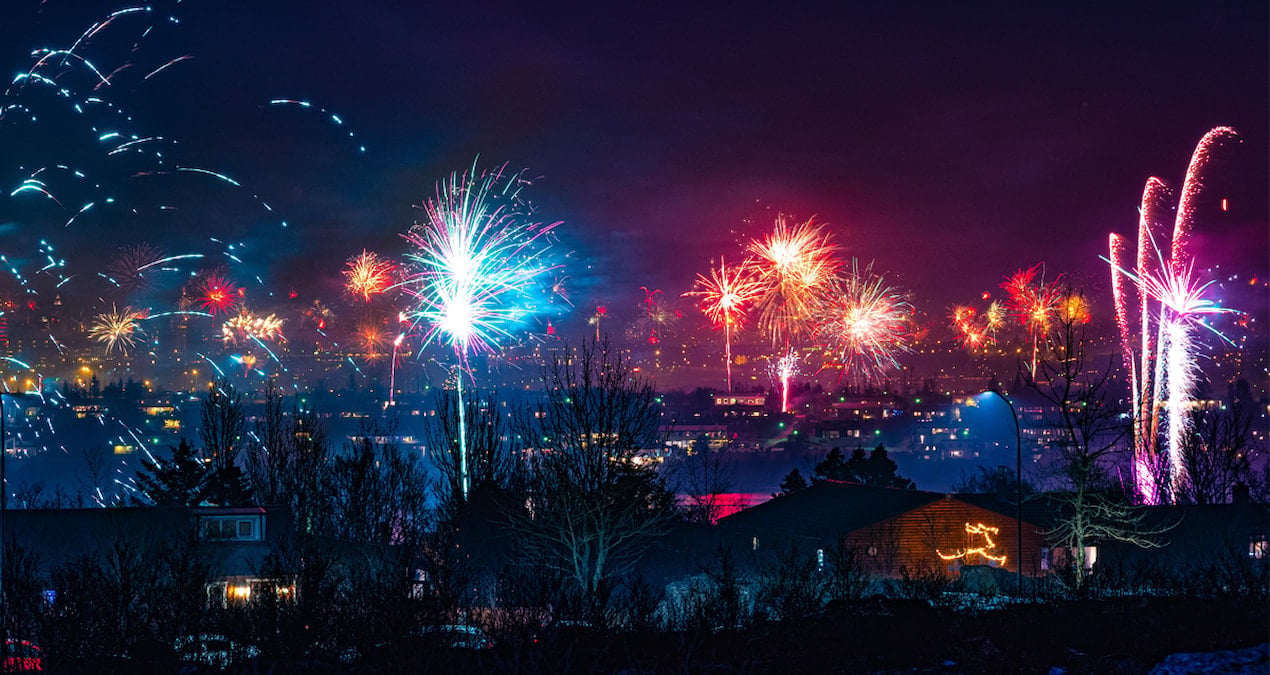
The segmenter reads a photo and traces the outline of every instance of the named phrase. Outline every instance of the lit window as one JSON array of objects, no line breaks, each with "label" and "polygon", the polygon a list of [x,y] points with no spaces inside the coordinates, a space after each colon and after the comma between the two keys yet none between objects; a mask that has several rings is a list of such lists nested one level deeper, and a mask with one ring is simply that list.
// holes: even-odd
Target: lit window
[{"label": "lit window", "polygon": [[1249,557],[1254,559],[1261,560],[1266,556],[1268,549],[1268,542],[1266,536],[1250,536],[1248,553]]},{"label": "lit window", "polygon": [[752,538],[752,550],[757,550],[759,547],[759,538],[756,536]]}]

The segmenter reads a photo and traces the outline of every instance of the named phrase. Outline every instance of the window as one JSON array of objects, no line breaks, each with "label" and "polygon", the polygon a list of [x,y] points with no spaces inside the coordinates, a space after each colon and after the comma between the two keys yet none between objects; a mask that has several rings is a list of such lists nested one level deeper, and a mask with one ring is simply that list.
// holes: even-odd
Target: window
[{"label": "window", "polygon": [[199,531],[200,539],[207,541],[263,541],[263,517],[258,515],[248,515],[246,516],[204,516],[199,519]]},{"label": "window", "polygon": [[1252,535],[1249,540],[1248,554],[1250,558],[1260,560],[1265,558],[1267,553],[1270,549],[1266,536]]},{"label": "window", "polygon": [[[1070,547],[1058,547],[1054,548],[1041,548],[1040,567],[1042,571],[1058,570],[1071,565],[1074,561],[1074,549]],[[1092,569],[1097,560],[1098,554],[1098,546],[1085,546],[1084,551],[1084,568],[1087,572]]]}]

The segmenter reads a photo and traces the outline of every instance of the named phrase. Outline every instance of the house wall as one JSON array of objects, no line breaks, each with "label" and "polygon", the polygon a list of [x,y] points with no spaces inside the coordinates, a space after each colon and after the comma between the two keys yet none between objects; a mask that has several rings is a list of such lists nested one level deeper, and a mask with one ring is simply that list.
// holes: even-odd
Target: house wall
[{"label": "house wall", "polygon": [[[982,565],[999,566],[1013,572],[1018,570],[1017,520],[955,499],[943,499],[850,533],[845,538],[846,543],[862,552],[871,572],[879,576],[900,577],[902,567],[911,573],[942,570],[954,574],[962,565]],[[1022,545],[1024,574],[1036,576],[1041,573],[1039,557],[1045,542],[1037,527],[1024,522]],[[988,529],[967,532],[968,527],[983,526],[996,529],[995,533]],[[1005,558],[1000,563],[988,557]]]}]

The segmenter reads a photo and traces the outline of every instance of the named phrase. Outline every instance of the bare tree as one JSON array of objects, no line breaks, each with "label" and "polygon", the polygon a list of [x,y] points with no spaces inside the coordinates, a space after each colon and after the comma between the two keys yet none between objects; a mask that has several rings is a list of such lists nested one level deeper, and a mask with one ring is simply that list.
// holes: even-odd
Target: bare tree
[{"label": "bare tree", "polygon": [[688,521],[706,524],[713,523],[723,516],[728,505],[724,503],[723,496],[733,492],[736,471],[735,462],[722,452],[711,452],[706,443],[699,440],[693,444],[693,452],[676,459],[667,466],[666,477],[675,493],[684,495],[686,500],[681,509]]},{"label": "bare tree", "polygon": [[288,419],[283,409],[283,396],[275,381],[271,378],[264,385],[264,403],[262,415],[255,420],[253,432],[248,435],[244,456],[247,476],[252,486],[253,495],[257,502],[263,504],[277,504],[282,502],[284,497],[283,484],[287,471],[295,436],[294,421]]},{"label": "bare tree", "polygon": [[[463,400],[470,485],[476,489],[486,486],[507,487],[516,469],[516,459],[513,446],[509,413],[500,406],[496,392],[489,392],[484,395],[478,389],[469,393]],[[460,451],[459,398],[456,392],[449,390],[440,390],[435,397],[437,415],[433,424],[428,425],[425,432],[432,461],[442,475],[445,502],[452,505],[463,498],[460,470]]]},{"label": "bare tree", "polygon": [[1182,453],[1185,478],[1178,487],[1177,500],[1199,504],[1225,503],[1229,501],[1236,484],[1250,482],[1253,475],[1251,456],[1253,451],[1252,414],[1247,399],[1233,398],[1215,410],[1197,410],[1193,412],[1192,432],[1183,438]]},{"label": "bare tree", "polygon": [[284,504],[291,507],[297,530],[312,534],[323,530],[330,519],[331,509],[330,471],[331,461],[325,430],[317,414],[310,410],[302,410],[294,406],[286,410],[281,392],[272,382],[266,383],[263,415],[256,420],[254,431],[249,437],[244,450],[244,460],[254,499],[260,504]]},{"label": "bare tree", "polygon": [[1126,422],[1125,411],[1113,392],[1112,360],[1101,366],[1091,363],[1083,324],[1077,317],[1059,317],[1053,332],[1037,358],[1035,375],[1021,364],[1019,370],[1024,382],[1041,397],[1046,407],[1045,423],[1058,437],[1058,455],[1052,469],[1063,490],[1056,493],[1061,512],[1054,527],[1048,534],[1052,540],[1070,549],[1074,587],[1082,589],[1086,581],[1086,548],[1100,541],[1116,541],[1149,548],[1161,546],[1157,536],[1163,531],[1146,528],[1143,522],[1145,512],[1129,503],[1124,496],[1110,489],[1110,472],[1117,458],[1126,451],[1125,443],[1131,428]]},{"label": "bare tree", "polygon": [[364,425],[358,439],[352,443],[347,453],[334,460],[332,478],[335,535],[343,540],[386,545],[419,541],[426,528],[426,479],[419,459],[406,453],[392,440],[395,429],[390,428],[382,433],[377,425]]},{"label": "bare tree", "polygon": [[663,533],[674,512],[674,498],[652,465],[642,462],[641,452],[659,445],[660,406],[654,389],[635,375],[628,360],[606,342],[584,342],[574,357],[559,354],[544,369],[545,391],[540,403],[529,408],[518,422],[522,437],[527,439],[527,509],[512,512],[513,525],[528,550],[572,580],[584,600],[594,609],[611,580],[625,571],[641,552],[641,544]]}]

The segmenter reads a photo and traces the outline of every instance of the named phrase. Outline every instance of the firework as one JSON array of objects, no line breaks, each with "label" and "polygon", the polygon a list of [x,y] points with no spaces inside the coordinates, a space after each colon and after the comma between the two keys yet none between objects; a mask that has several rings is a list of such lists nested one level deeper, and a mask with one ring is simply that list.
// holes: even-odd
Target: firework
[{"label": "firework", "polygon": [[777,360],[775,367],[775,374],[781,386],[781,413],[788,412],[789,394],[790,381],[798,374],[798,356],[794,351],[790,350]]},{"label": "firework", "polygon": [[[499,339],[511,337],[511,332],[545,308],[545,301],[535,295],[540,279],[557,266],[547,260],[549,235],[558,223],[544,225],[532,219],[531,210],[518,194],[525,183],[520,174],[504,175],[501,170],[478,173],[476,166],[439,183],[435,197],[424,203],[425,222],[414,227],[404,236],[416,249],[406,257],[414,272],[403,285],[417,302],[408,316],[412,324],[423,327],[422,345],[435,341],[447,344],[454,350],[460,371],[465,369],[471,352],[492,352]],[[462,396],[462,373],[457,377],[460,419],[460,482],[465,500],[469,490]]]},{"label": "firework", "polygon": [[886,284],[882,276],[873,273],[872,263],[861,270],[853,259],[851,272],[842,278],[817,311],[817,338],[830,347],[843,364],[843,378],[854,369],[870,380],[899,365],[895,356],[908,350],[912,332],[911,316],[913,309],[905,294]]},{"label": "firework", "polygon": [[[1208,132],[1197,145],[1188,166],[1178,205],[1167,260],[1156,242],[1167,189],[1163,181],[1152,176],[1144,188],[1138,226],[1136,271],[1126,269],[1123,239],[1112,234],[1108,260],[1112,268],[1112,278],[1124,357],[1130,374],[1134,403],[1134,477],[1136,497],[1145,504],[1156,504],[1166,500],[1174,501],[1187,476],[1181,448],[1192,423],[1190,411],[1198,368],[1194,330],[1203,326],[1225,341],[1225,337],[1205,321],[1208,316],[1235,313],[1209,298],[1208,290],[1213,282],[1201,283],[1194,275],[1194,259],[1188,242],[1196,211],[1196,200],[1202,191],[1204,171],[1214,146],[1238,136],[1228,127],[1217,127]],[[1128,322],[1128,289],[1119,279],[1133,280],[1141,305],[1139,358],[1135,358]],[[1166,418],[1167,458],[1160,452],[1160,417]]]},{"label": "firework", "polygon": [[427,219],[404,236],[417,249],[406,257],[415,272],[403,285],[417,302],[409,317],[414,324],[424,326],[424,343],[438,341],[452,346],[462,363],[471,352],[492,352],[499,339],[510,337],[513,330],[544,308],[534,294],[539,279],[555,266],[546,259],[548,236],[557,224],[544,225],[530,220],[528,210],[517,195],[522,182],[519,175],[505,176],[499,171],[477,174],[475,168],[439,184],[436,197],[423,204]]},{"label": "firework", "polygon": [[372,296],[381,294],[393,284],[394,273],[396,268],[392,262],[380,257],[374,253],[364,250],[361,254],[350,259],[347,263],[343,273],[347,280],[345,287],[347,292],[354,297],[360,297],[364,302],[369,302]]},{"label": "firework", "polygon": [[1031,376],[1035,377],[1038,359],[1040,339],[1048,334],[1052,325],[1052,321],[1058,314],[1059,306],[1063,296],[1059,291],[1058,280],[1046,283],[1043,278],[1042,266],[1038,264],[1026,270],[1019,270],[1000,285],[1007,294],[1006,309],[1014,315],[1025,328],[1032,341],[1032,348]]},{"label": "firework", "polygon": [[124,291],[131,291],[140,290],[146,287],[148,281],[144,271],[164,259],[164,253],[160,249],[143,243],[130,246],[122,247],[116,260],[108,267],[107,271],[113,281]]},{"label": "firework", "polygon": [[225,344],[235,344],[249,340],[259,342],[283,340],[282,328],[283,320],[272,314],[263,317],[252,314],[244,310],[234,317],[224,322],[222,326],[222,339]]},{"label": "firework", "polygon": [[810,220],[791,226],[783,215],[776,219],[773,232],[765,239],[752,242],[749,248],[752,258],[748,261],[762,287],[755,306],[758,317],[758,327],[771,335],[773,345],[782,343],[788,347],[793,338],[809,329],[819,297],[831,284],[840,264],[835,256],[836,249],[825,227]]},{"label": "firework", "polygon": [[196,296],[193,301],[200,307],[214,316],[222,314],[227,314],[236,308],[243,294],[242,290],[218,274],[209,274],[201,280],[196,287]]},{"label": "firework", "polygon": [[725,331],[725,360],[728,392],[732,392],[731,365],[731,340],[733,330],[741,328],[751,305],[760,295],[762,284],[751,273],[745,264],[734,266],[730,272],[721,257],[717,270],[712,268],[709,276],[699,275],[694,285],[694,290],[684,293],[685,296],[697,296],[701,298],[699,306],[715,327]]},{"label": "firework", "polygon": [[136,335],[143,332],[138,322],[147,317],[148,310],[136,310],[127,306],[120,310],[114,306],[110,312],[98,315],[94,321],[88,332],[89,337],[106,345],[106,353],[108,354],[117,347],[124,355],[128,354],[128,349],[135,346]]}]

